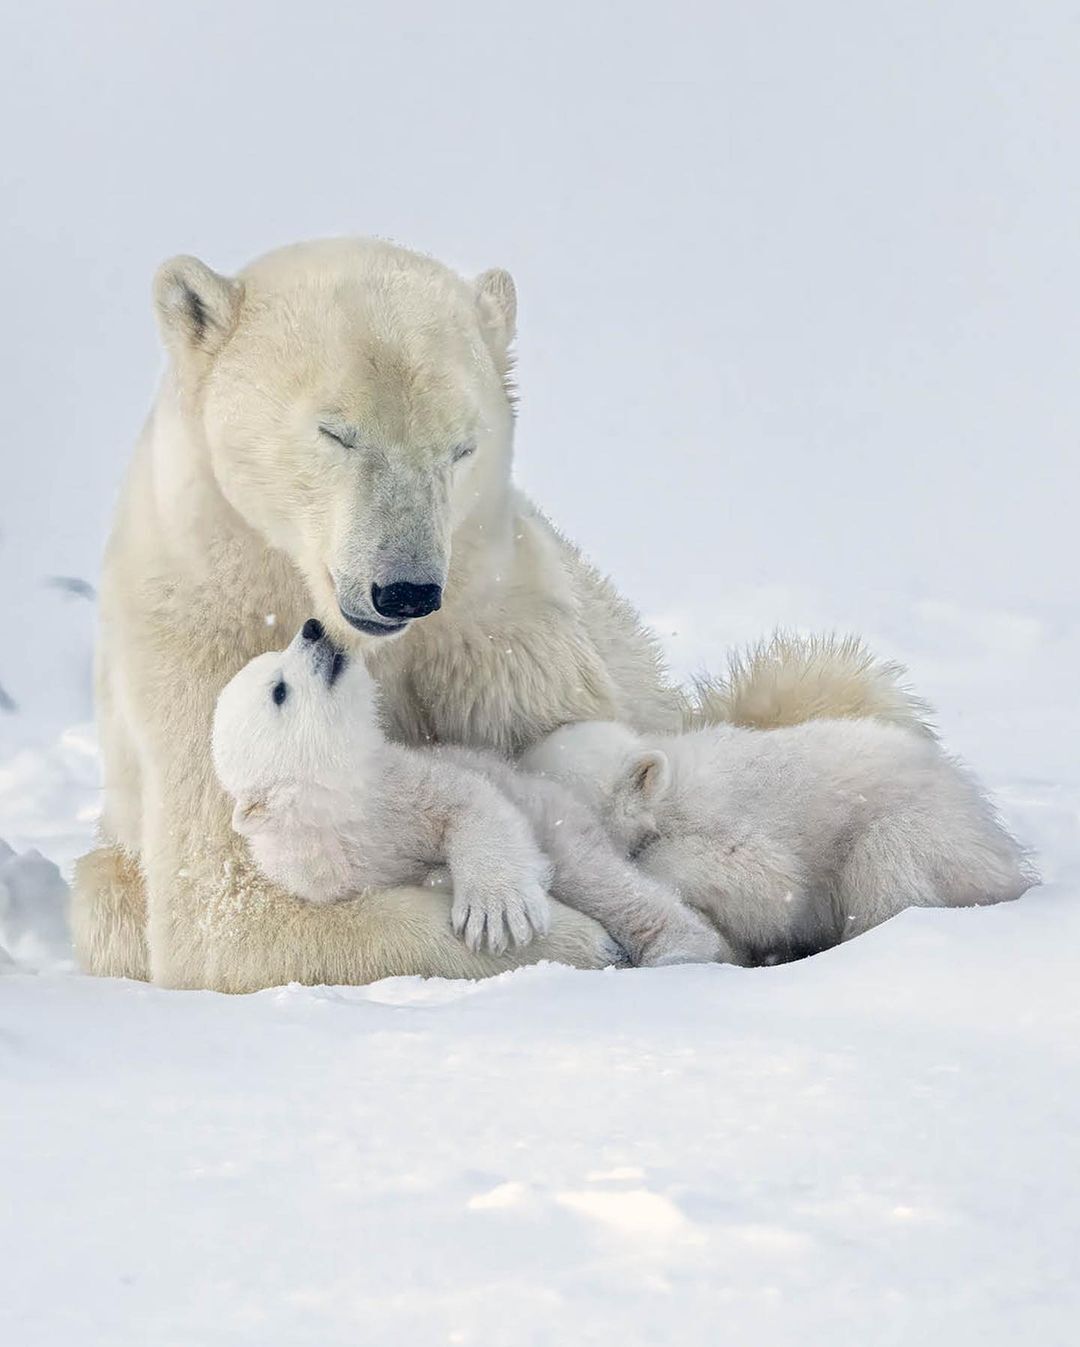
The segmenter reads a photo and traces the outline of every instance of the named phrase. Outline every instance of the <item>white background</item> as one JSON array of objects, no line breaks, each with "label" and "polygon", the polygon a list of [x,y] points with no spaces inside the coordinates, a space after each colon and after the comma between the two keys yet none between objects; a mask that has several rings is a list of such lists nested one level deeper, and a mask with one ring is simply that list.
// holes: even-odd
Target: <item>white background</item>
[{"label": "white background", "polygon": [[224,271],[281,242],[341,231],[384,234],[471,271],[500,263],[516,274],[521,300],[519,478],[648,613],[667,612],[690,590],[723,611],[740,586],[812,584],[830,597],[811,611],[788,595],[763,620],[845,624],[867,588],[901,589],[918,600],[1023,605],[1052,624],[1076,594],[1077,429],[1080,424],[1080,153],[1080,11],[1070,4],[931,3],[467,4],[44,3],[21,8],[0,49],[0,254],[2,411],[0,525],[0,679],[23,707],[22,726],[84,716],[88,611],[41,583],[55,573],[94,577],[114,496],[161,365],[148,294],[153,268],[170,253],[191,250]]}]

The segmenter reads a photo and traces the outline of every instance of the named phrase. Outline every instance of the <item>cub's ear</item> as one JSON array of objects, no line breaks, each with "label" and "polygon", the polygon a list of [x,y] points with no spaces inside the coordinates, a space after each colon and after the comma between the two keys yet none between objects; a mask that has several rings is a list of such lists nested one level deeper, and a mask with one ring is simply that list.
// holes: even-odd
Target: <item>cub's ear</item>
[{"label": "cub's ear", "polygon": [[670,782],[670,766],[666,756],[661,750],[649,750],[636,755],[630,764],[627,777],[630,790],[650,802],[657,800],[666,790]]},{"label": "cub's ear", "polygon": [[173,355],[181,358],[191,351],[213,354],[223,345],[235,325],[242,293],[242,284],[218,274],[194,257],[180,256],[163,263],[156,273],[153,290],[157,318],[164,343]]},{"label": "cub's ear", "polygon": [[235,832],[243,836],[255,835],[269,819],[269,809],[267,797],[248,793],[237,798],[232,817],[232,827]]},{"label": "cub's ear", "polygon": [[492,269],[481,274],[475,281],[476,304],[481,326],[489,346],[500,360],[505,360],[506,353],[516,334],[517,297],[513,278],[506,270]]}]

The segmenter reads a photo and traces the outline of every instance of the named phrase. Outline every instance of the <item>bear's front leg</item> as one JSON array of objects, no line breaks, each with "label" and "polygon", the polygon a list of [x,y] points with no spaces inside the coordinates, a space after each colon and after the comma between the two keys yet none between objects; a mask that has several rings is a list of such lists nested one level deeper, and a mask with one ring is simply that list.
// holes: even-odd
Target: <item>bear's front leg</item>
[{"label": "bear's front leg", "polygon": [[143,868],[147,877],[148,939],[152,980],[167,986],[245,992],[295,981],[308,984],[367,983],[387,976],[410,975],[480,978],[544,958],[586,968],[605,967],[617,954],[604,928],[578,913],[554,904],[549,933],[498,955],[486,950],[471,950],[453,934],[448,895],[420,887],[383,888],[333,904],[311,904],[288,894],[261,876],[242,839],[232,831],[230,806],[213,777],[208,755],[183,755],[184,739],[176,735],[177,751],[163,780],[150,779],[144,825]]},{"label": "bear's front leg", "polygon": [[548,934],[498,955],[486,950],[471,951],[453,932],[447,894],[420,887],[387,888],[331,904],[314,905],[286,894],[261,876],[238,838],[204,834],[190,852],[162,850],[149,862],[150,946],[153,981],[175,987],[204,987],[227,992],[245,992],[295,981],[308,984],[359,984],[390,976],[411,975],[480,978],[546,958],[590,969],[613,962],[612,941],[595,922],[555,904]]}]

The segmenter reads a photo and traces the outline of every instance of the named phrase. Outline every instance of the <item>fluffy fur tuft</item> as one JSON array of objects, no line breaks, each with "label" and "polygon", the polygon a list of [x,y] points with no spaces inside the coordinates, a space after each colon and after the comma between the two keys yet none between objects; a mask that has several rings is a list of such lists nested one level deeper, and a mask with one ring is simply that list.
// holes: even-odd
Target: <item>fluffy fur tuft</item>
[{"label": "fluffy fur tuft", "polygon": [[695,679],[686,718],[687,730],[726,723],[757,729],[771,729],[817,719],[874,719],[909,729],[931,738],[936,737],[930,706],[907,687],[905,668],[897,662],[877,658],[857,636],[829,634],[806,637],[778,630],[772,637],[731,656],[725,677],[701,676]]}]

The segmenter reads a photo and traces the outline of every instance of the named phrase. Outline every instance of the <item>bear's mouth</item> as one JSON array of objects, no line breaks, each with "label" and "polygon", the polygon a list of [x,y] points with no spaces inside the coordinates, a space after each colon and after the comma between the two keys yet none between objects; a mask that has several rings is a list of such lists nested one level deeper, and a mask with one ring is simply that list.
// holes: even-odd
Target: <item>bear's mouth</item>
[{"label": "bear's mouth", "polygon": [[348,664],[348,658],[343,651],[334,649],[329,661],[327,670],[325,675],[328,688],[332,687]]},{"label": "bear's mouth", "polygon": [[346,622],[355,629],[366,635],[373,636],[386,636],[398,634],[408,626],[408,621],[394,622],[383,622],[361,617],[348,611],[339,604],[339,611]]}]

